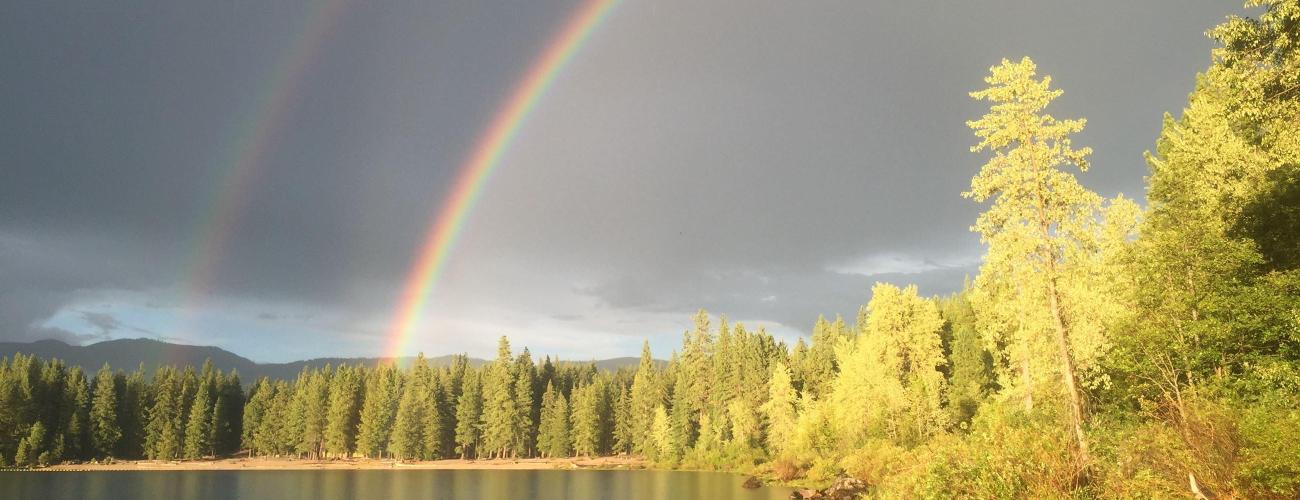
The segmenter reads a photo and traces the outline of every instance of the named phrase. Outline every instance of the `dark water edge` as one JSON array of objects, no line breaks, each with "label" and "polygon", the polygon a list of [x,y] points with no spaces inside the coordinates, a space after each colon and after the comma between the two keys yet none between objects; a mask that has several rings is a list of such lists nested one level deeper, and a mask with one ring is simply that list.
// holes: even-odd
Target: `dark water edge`
[{"label": "dark water edge", "polygon": [[588,470],[566,471],[538,470],[260,470],[256,471],[106,471],[84,472],[0,472],[0,499],[34,499],[47,500],[190,499],[213,500],[242,499],[326,500],[349,499],[570,499],[574,500],[635,499],[670,499],[765,500],[789,498],[790,488],[770,486],[752,490],[741,488],[744,476],[715,472],[632,470]]}]

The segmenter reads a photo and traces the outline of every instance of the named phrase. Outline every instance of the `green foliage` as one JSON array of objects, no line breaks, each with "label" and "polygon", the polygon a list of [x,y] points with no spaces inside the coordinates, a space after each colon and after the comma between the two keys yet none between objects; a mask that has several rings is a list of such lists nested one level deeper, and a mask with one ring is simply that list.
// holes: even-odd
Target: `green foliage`
[{"label": "green foliage", "polygon": [[361,411],[357,436],[357,451],[365,457],[379,457],[387,449],[399,403],[399,382],[397,370],[392,365],[385,365],[376,369],[367,380],[364,403]]},{"label": "green foliage", "polygon": [[181,380],[174,368],[162,368],[154,375],[155,381],[151,388],[151,398],[153,402],[148,413],[148,422],[146,426],[146,454],[151,460],[170,460],[181,458],[183,431],[182,418],[183,406]]},{"label": "green foliage", "polygon": [[652,434],[656,408],[665,403],[665,395],[660,376],[654,365],[648,341],[643,343],[640,360],[630,391],[631,445],[633,452],[651,456],[658,450],[659,442]]},{"label": "green foliage", "polygon": [[190,459],[199,459],[212,454],[211,439],[212,435],[211,416],[214,405],[212,399],[210,384],[202,383],[198,386],[195,398],[192,404],[184,434],[183,458]]},{"label": "green foliage", "polygon": [[832,422],[843,445],[855,446],[872,437],[884,437],[899,443],[912,444],[946,428],[946,415],[942,407],[946,383],[940,370],[945,364],[939,333],[943,321],[934,303],[918,296],[915,286],[900,289],[892,285],[878,283],[873,289],[872,299],[868,305],[865,330],[854,339],[841,341],[835,353],[840,365],[839,376],[835,379],[829,400],[834,410]]},{"label": "green foliage", "polygon": [[[422,424],[424,419],[423,413],[424,409],[421,399],[424,389],[412,373],[401,385],[401,394],[387,448],[398,461],[402,460],[420,457],[423,453],[424,429]],[[422,357],[417,363],[424,363]]]},{"label": "green foliage", "polygon": [[608,427],[605,422],[609,414],[608,402],[604,385],[598,380],[575,387],[572,392],[571,403],[572,411],[571,420],[572,451],[577,455],[594,456],[602,454],[606,447]]},{"label": "green foliage", "polygon": [[44,424],[38,421],[31,426],[27,435],[19,442],[15,456],[14,463],[19,466],[26,466],[45,465],[49,461],[46,459],[38,459],[39,456],[46,456],[44,451],[46,444],[46,430]]},{"label": "green foliage", "polygon": [[540,454],[544,457],[564,457],[570,454],[569,404],[564,395],[557,392],[552,384],[548,383],[542,399],[543,408],[541,414],[541,420],[538,438],[538,446]]},{"label": "green foliage", "polygon": [[455,443],[461,458],[472,457],[476,456],[481,436],[482,395],[481,390],[480,376],[475,373],[469,373],[464,378],[462,392],[458,399],[456,411]]},{"label": "green foliage", "polygon": [[332,378],[328,392],[328,413],[326,417],[325,442],[326,451],[334,456],[349,457],[355,450],[357,428],[359,424],[365,372],[360,367],[355,368],[344,365],[337,368]]},{"label": "green foliage", "polygon": [[118,392],[114,374],[106,363],[96,375],[93,400],[89,415],[91,435],[95,456],[101,458],[114,455],[122,438],[122,431],[118,421]]},{"label": "green foliage", "polygon": [[793,442],[798,421],[797,394],[792,384],[789,370],[783,363],[777,363],[773,368],[767,401],[761,407],[767,423],[767,448],[778,455],[787,450]]},{"label": "green foliage", "polygon": [[523,418],[520,406],[516,404],[515,395],[516,382],[509,342],[504,336],[499,339],[497,359],[486,369],[483,381],[483,396],[484,402],[481,420],[482,424],[481,451],[491,458],[513,457],[521,451],[517,447],[522,441],[519,435]]},{"label": "green foliage", "polygon": [[974,416],[981,402],[995,386],[993,382],[993,360],[976,328],[975,314],[969,300],[969,289],[939,302],[939,310],[945,321],[944,334],[948,362],[948,407],[952,422],[959,425],[969,423]]}]

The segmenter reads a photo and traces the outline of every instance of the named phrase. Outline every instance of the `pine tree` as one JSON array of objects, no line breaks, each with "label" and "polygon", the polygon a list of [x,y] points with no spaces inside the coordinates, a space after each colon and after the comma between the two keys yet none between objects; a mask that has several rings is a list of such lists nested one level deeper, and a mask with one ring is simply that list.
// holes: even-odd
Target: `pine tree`
[{"label": "pine tree", "polygon": [[357,435],[357,451],[367,457],[379,457],[388,446],[388,439],[391,434],[398,403],[396,371],[393,366],[381,366],[375,370],[367,382]]},{"label": "pine tree", "polygon": [[940,302],[940,311],[944,318],[950,354],[947,356],[950,362],[949,377],[949,406],[954,422],[961,423],[969,422],[973,417],[980,403],[992,386],[992,358],[984,346],[976,329],[975,314],[968,299],[969,291],[964,291]]},{"label": "pine tree", "polygon": [[456,409],[455,441],[459,455],[462,459],[476,456],[481,435],[482,396],[479,372],[466,372],[463,380],[461,394],[458,398]]},{"label": "pine tree", "polygon": [[244,409],[245,400],[240,378],[237,371],[233,370],[228,376],[222,376],[218,373],[217,380],[218,394],[213,413],[213,450],[216,455],[228,455],[238,451],[242,432],[242,417]]},{"label": "pine tree", "polygon": [[329,404],[329,375],[333,370],[327,365],[323,370],[312,370],[303,377],[296,392],[295,404],[298,414],[295,418],[296,426],[296,452],[316,459],[324,454]]},{"label": "pine tree", "polygon": [[117,413],[122,431],[121,445],[117,455],[126,458],[137,458],[145,456],[144,446],[146,433],[145,428],[147,420],[147,409],[151,406],[143,363],[128,377],[116,377],[114,381],[122,386],[122,396]]},{"label": "pine tree", "polygon": [[652,428],[655,408],[663,404],[663,397],[648,342],[643,342],[640,360],[633,381],[630,392],[630,415],[631,441],[633,453],[650,454],[657,446],[652,435]]},{"label": "pine tree", "polygon": [[592,382],[582,386],[575,387],[571,396],[571,415],[570,430],[573,452],[578,455],[591,456],[596,456],[604,452],[604,417],[609,414],[605,400],[604,385],[597,379]]},{"label": "pine tree", "polygon": [[767,421],[767,438],[768,448],[778,455],[787,450],[795,435],[797,420],[797,394],[792,385],[790,371],[784,364],[777,363],[772,372],[768,400],[763,404],[762,409]]},{"label": "pine tree", "polygon": [[615,403],[614,414],[614,426],[613,435],[614,447],[611,451],[616,454],[632,453],[636,433],[632,426],[631,397],[628,385],[620,383],[620,391]]},{"label": "pine tree", "polygon": [[363,385],[362,377],[364,372],[359,368],[340,365],[331,380],[328,396],[328,414],[326,418],[325,445],[327,451],[334,456],[350,457],[355,448],[356,434],[360,416]]},{"label": "pine tree", "polygon": [[451,410],[446,402],[450,391],[447,385],[447,377],[441,370],[429,370],[424,377],[426,389],[426,394],[421,400],[423,404],[423,419],[422,424],[424,440],[423,444],[424,458],[429,459],[437,459],[444,458],[452,447]]},{"label": "pine tree", "polygon": [[191,411],[184,434],[183,456],[187,459],[199,459],[212,454],[211,441],[212,431],[211,424],[212,392],[209,383],[200,383],[196,390],[195,398],[191,406]]},{"label": "pine tree", "polygon": [[674,390],[674,430],[676,434],[676,443],[684,449],[688,449],[694,446],[695,437],[706,430],[699,427],[705,416],[715,417],[726,408],[718,404],[716,393],[720,384],[714,378],[713,369],[714,345],[715,339],[710,329],[710,318],[708,312],[702,309],[695,314],[693,330],[686,333]]},{"label": "pine tree", "polygon": [[968,124],[980,141],[971,152],[991,151],[995,156],[984,165],[964,195],[978,202],[993,201],[988,210],[979,216],[974,229],[988,245],[988,253],[976,283],[976,299],[996,295],[999,307],[1015,309],[1017,318],[1012,344],[1023,346],[1018,357],[1027,379],[1036,358],[1043,359],[1042,344],[1055,344],[1056,371],[1063,381],[1078,449],[1086,464],[1089,460],[1089,448],[1084,429],[1085,415],[1071,328],[1072,318],[1065,317],[1071,306],[1063,303],[1063,290],[1071,286],[1061,280],[1075,260],[1064,260],[1088,245],[1083,239],[1088,225],[1095,222],[1101,199],[1080,185],[1073,175],[1059,167],[1070,165],[1086,171],[1090,148],[1074,148],[1069,136],[1084,129],[1085,120],[1058,120],[1042,112],[1062,91],[1050,88],[1051,78],[1036,79],[1036,65],[1027,57],[1016,63],[1005,60],[991,69],[987,89],[971,93],[972,98],[993,102],[989,113]]},{"label": "pine tree", "polygon": [[570,446],[569,419],[569,405],[564,395],[555,390],[553,384],[548,383],[542,398],[543,407],[537,442],[540,454],[544,457],[564,457],[569,455]]},{"label": "pine tree", "polygon": [[482,449],[489,457],[500,458],[516,455],[519,451],[515,447],[520,441],[517,435],[520,423],[523,419],[515,399],[515,379],[512,368],[512,358],[508,341],[503,335],[499,341],[497,358],[486,370],[484,377],[483,392],[484,405],[482,412]]},{"label": "pine tree", "polygon": [[[392,427],[391,437],[388,444],[388,449],[392,454],[394,458],[400,461],[421,456],[423,452],[423,435],[424,407],[421,400],[424,389],[419,383],[416,375],[413,373],[406,377],[406,382],[401,385],[401,392],[400,401]],[[416,363],[423,363],[422,356]]]},{"label": "pine tree", "polygon": [[541,406],[533,404],[540,401],[533,396],[536,388],[536,378],[535,368],[529,351],[526,347],[517,359],[513,369],[514,375],[514,386],[513,393],[515,404],[517,408],[515,430],[514,428],[515,441],[514,448],[521,454],[525,456],[531,455],[534,448],[537,431],[538,416]]},{"label": "pine tree", "polygon": [[122,436],[122,432],[118,422],[118,402],[117,389],[114,375],[107,363],[96,374],[93,400],[90,415],[90,422],[92,442],[96,457],[107,457],[115,454]]},{"label": "pine tree", "polygon": [[46,430],[43,422],[37,421],[31,427],[27,435],[19,442],[15,456],[15,464],[19,466],[26,466],[43,465],[43,461],[38,458],[44,453],[46,437]]},{"label": "pine tree", "polygon": [[152,460],[172,460],[180,457],[182,449],[182,421],[181,414],[182,408],[180,399],[182,390],[180,378],[172,368],[160,368],[154,377],[152,403],[148,415],[148,422],[146,426],[146,454]]},{"label": "pine tree", "polygon": [[[691,406],[690,393],[690,387],[684,380],[685,375],[678,371],[673,378],[673,385],[671,406],[668,410],[668,422],[671,439],[666,441],[659,440],[661,445],[658,450],[660,459],[675,461],[682,457],[683,453],[694,445],[700,429],[696,427],[697,418],[704,418]],[[670,448],[661,447],[664,442],[671,444]]]},{"label": "pine tree", "polygon": [[[179,430],[178,452],[183,453],[184,449],[184,432],[187,427],[192,404],[199,385],[199,376],[193,366],[185,366],[181,371],[178,381],[179,386],[176,395],[176,404],[179,415],[177,422]],[[211,361],[206,359],[203,368],[204,372],[209,372],[211,368]]]},{"label": "pine tree", "polygon": [[651,450],[651,458],[656,461],[671,463],[676,461],[680,454],[678,444],[674,440],[674,436],[667,412],[662,404],[656,406],[652,413],[650,432],[654,446]]},{"label": "pine tree", "polygon": [[274,395],[274,387],[266,377],[259,378],[250,390],[248,401],[242,416],[242,427],[241,446],[253,455],[264,454],[267,450],[265,442],[261,440],[260,430]]},{"label": "pine tree", "polygon": [[819,317],[814,325],[811,344],[802,365],[803,392],[820,398],[829,394],[831,390],[831,384],[838,370],[838,365],[835,356],[835,350],[842,338],[840,330],[836,328],[823,317]]},{"label": "pine tree", "polygon": [[64,444],[62,452],[54,455],[55,461],[68,458],[79,459],[88,458],[90,453],[89,432],[90,428],[89,413],[91,394],[83,369],[77,365],[68,371],[64,388],[64,421],[62,438]]},{"label": "pine tree", "polygon": [[268,453],[276,456],[292,454],[298,441],[297,437],[298,431],[295,420],[295,410],[294,406],[295,396],[295,386],[283,380],[275,381],[271,399],[260,429],[260,440],[264,442]]}]

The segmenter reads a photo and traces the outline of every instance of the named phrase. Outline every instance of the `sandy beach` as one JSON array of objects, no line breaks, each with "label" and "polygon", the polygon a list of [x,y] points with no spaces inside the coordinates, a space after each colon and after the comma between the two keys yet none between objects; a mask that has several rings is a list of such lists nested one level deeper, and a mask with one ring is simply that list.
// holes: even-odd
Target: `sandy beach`
[{"label": "sandy beach", "polygon": [[263,458],[233,458],[206,460],[162,461],[144,460],[103,463],[62,464],[39,469],[46,471],[124,471],[147,470],[315,470],[319,469],[342,470],[390,470],[399,469],[422,470],[466,470],[473,469],[494,470],[605,469],[646,469],[646,461],[638,457],[608,457],[544,459],[540,458],[522,459],[467,460],[455,459],[428,461],[402,461],[357,458],[351,459],[323,459],[319,460],[271,457]]}]

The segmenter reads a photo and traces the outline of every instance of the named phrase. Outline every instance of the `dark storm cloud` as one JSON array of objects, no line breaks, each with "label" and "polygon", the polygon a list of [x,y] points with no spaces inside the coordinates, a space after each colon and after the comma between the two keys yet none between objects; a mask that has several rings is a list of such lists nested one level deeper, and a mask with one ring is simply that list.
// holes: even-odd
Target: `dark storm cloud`
[{"label": "dark storm cloud", "polygon": [[[917,282],[925,294],[951,292],[973,271],[981,247],[967,229],[981,207],[959,196],[982,160],[966,151],[973,138],[963,124],[983,111],[965,95],[1001,57],[1032,56],[1066,93],[1053,114],[1090,119],[1077,143],[1095,147],[1094,168],[1083,181],[1105,194],[1141,195],[1142,151],[1150,148],[1164,111],[1179,109],[1212,45],[1201,33],[1234,9],[1223,2],[953,2],[932,4],[841,2],[629,2],[615,9],[543,98],[486,188],[437,289],[430,328],[452,330],[474,319],[483,335],[510,333],[526,345],[536,325],[563,325],[531,340],[546,343],[566,327],[581,334],[678,335],[656,318],[699,308],[806,329],[819,313],[853,315],[875,281]],[[311,10],[306,3],[26,2],[0,7],[0,174],[0,339],[62,338],[77,341],[143,330],[173,335],[148,315],[227,316],[186,339],[218,334],[259,357],[369,353],[319,352],[310,349],[376,349],[410,262],[458,167],[498,105],[576,1],[510,3],[351,2],[315,50],[290,51]],[[234,212],[238,220],[222,246],[203,314],[191,314],[190,270],[214,201],[275,77],[295,57],[314,52],[295,88],[284,94],[283,113]],[[246,326],[236,318],[282,329],[304,346],[275,350],[227,332]],[[92,301],[119,303],[127,292],[138,301],[130,319],[119,312],[51,325],[50,320]],[[133,326],[106,328],[109,317]],[[468,318],[490,309],[500,318]],[[439,352],[466,346],[429,344]]]}]

